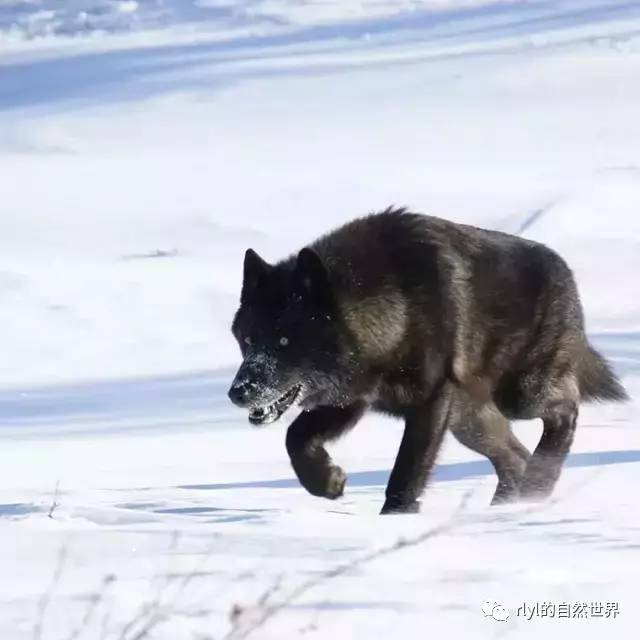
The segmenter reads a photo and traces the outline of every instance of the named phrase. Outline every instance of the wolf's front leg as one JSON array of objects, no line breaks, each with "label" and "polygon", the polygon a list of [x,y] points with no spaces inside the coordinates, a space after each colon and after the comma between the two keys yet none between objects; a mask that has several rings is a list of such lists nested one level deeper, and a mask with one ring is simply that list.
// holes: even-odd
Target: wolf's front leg
[{"label": "wolf's front leg", "polygon": [[385,502],[381,514],[402,513],[417,513],[421,507],[418,499],[423,491],[430,472],[434,464],[446,430],[460,413],[460,400],[454,386],[446,381],[427,404],[412,408],[405,413],[405,429],[396,460],[387,485]]},{"label": "wolf's front leg", "polygon": [[332,461],[323,444],[338,437],[354,426],[364,412],[365,404],[355,404],[347,407],[321,407],[301,413],[289,427],[286,438],[286,445],[293,467],[302,486],[313,495],[334,499],[340,497],[343,493],[346,477],[344,471]]}]

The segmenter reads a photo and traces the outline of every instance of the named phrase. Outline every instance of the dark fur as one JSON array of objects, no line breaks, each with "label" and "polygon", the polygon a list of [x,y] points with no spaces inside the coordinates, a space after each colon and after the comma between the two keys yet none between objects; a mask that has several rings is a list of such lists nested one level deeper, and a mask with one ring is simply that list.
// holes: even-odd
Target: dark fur
[{"label": "dark fur", "polygon": [[[271,419],[278,418],[283,406],[273,403],[287,392],[297,395],[304,410],[289,427],[286,444],[294,468],[303,486],[315,495],[336,498],[342,494],[346,476],[328,455],[322,444],[345,433],[369,408],[404,418],[405,431],[387,489],[383,513],[414,511],[447,428],[465,445],[491,459],[499,479],[493,502],[550,495],[573,440],[579,401],[592,399],[623,400],[627,396],[604,359],[587,342],[576,284],[567,264],[548,247],[513,236],[390,208],[381,213],[358,219],[315,241],[297,255],[271,266],[251,250],[247,251],[241,304],[232,327],[245,358],[229,393],[235,403],[263,413],[263,407],[272,405]],[[532,456],[513,435],[508,419],[543,418],[543,435]]]}]

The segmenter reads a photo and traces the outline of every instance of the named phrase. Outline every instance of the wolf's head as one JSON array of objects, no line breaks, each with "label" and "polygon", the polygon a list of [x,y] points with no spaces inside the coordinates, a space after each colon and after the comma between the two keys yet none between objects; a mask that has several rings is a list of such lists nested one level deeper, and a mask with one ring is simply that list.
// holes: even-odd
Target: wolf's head
[{"label": "wolf's head", "polygon": [[296,258],[274,266],[267,263],[251,249],[246,251],[244,263],[244,276],[240,307],[233,322],[232,331],[241,349],[243,360],[229,391],[229,397],[236,405],[249,408],[249,420],[254,424],[267,424],[276,420],[297,401],[306,409],[322,404],[341,404],[344,399],[341,395],[345,380],[350,378],[353,358],[347,337],[341,329],[338,311],[326,269],[318,255],[312,249],[304,248]]}]

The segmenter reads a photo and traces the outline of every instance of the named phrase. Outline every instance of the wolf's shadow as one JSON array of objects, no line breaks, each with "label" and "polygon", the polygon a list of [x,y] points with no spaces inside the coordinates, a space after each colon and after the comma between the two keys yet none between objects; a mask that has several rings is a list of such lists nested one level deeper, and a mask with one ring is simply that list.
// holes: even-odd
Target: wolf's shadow
[{"label": "wolf's shadow", "polygon": [[[640,462],[640,450],[622,450],[579,453],[570,454],[564,467],[589,467],[636,462]],[[480,476],[493,475],[494,471],[489,461],[482,460],[438,465],[435,469],[432,481],[441,482],[460,480]],[[281,479],[207,484],[183,485],[178,488],[184,489],[205,490],[249,489],[254,488],[277,489],[300,487],[297,478],[283,478]],[[384,486],[387,482],[390,470],[385,469],[350,473],[348,483],[352,487]]]}]

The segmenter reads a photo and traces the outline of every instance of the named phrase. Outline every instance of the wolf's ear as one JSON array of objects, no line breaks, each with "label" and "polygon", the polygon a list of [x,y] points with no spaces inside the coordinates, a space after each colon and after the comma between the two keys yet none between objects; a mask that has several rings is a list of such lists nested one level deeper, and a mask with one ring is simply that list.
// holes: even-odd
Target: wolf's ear
[{"label": "wolf's ear", "polygon": [[249,248],[245,253],[244,262],[244,271],[242,291],[241,296],[241,300],[245,300],[253,294],[257,289],[263,285],[272,267],[256,253],[253,249]]},{"label": "wolf's ear", "polygon": [[298,253],[294,275],[294,290],[302,299],[318,303],[325,303],[329,301],[330,295],[330,286],[327,272],[319,256],[312,249],[304,248]]}]

